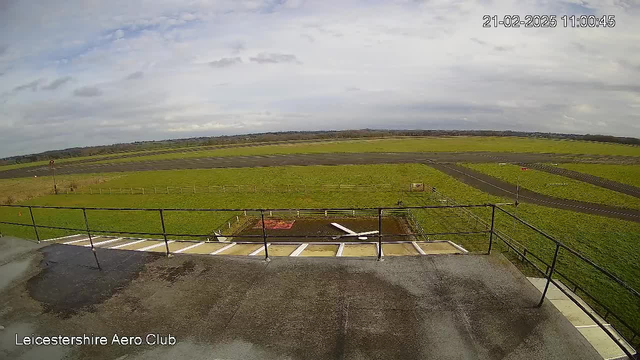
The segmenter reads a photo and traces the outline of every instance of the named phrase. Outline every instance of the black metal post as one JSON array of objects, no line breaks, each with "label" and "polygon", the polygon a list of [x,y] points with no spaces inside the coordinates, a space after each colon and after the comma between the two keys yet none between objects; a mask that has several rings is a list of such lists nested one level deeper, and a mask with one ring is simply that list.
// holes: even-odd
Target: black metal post
[{"label": "black metal post", "polygon": [[96,263],[99,270],[102,270],[97,257],[97,253],[95,248],[93,244],[92,237],[91,235],[87,217],[86,210],[87,209],[83,208],[83,212],[86,228],[87,233],[89,237],[90,242],[92,251],[93,252]]},{"label": "black metal post", "polygon": [[378,261],[380,261],[382,256],[382,209],[378,207]]},{"label": "black metal post", "polygon": [[39,235],[32,210],[32,209],[29,205],[28,209],[29,207],[30,214],[32,221],[33,228],[37,239],[38,243],[40,243],[40,240]]},{"label": "black metal post", "polygon": [[541,299],[537,307],[541,307],[544,301],[544,299],[548,290],[549,285],[554,272],[560,247],[559,243],[556,243],[556,247],[553,260],[551,266],[549,273],[547,277],[547,282],[544,289]]},{"label": "black metal post", "polygon": [[492,213],[491,224],[490,235],[488,251],[487,255],[491,253],[493,236],[494,234],[495,213],[495,205],[492,205]]},{"label": "black metal post", "polygon": [[161,209],[159,210],[162,227],[162,230],[165,244],[166,248],[166,252],[167,256],[170,256],[170,252],[169,250],[168,243],[165,226],[164,218],[163,213],[163,209]]},{"label": "black metal post", "polygon": [[260,210],[261,215],[262,229],[263,239],[264,243],[265,259],[267,261],[269,261],[268,248],[267,244],[267,240],[266,227],[264,217],[264,210]]}]

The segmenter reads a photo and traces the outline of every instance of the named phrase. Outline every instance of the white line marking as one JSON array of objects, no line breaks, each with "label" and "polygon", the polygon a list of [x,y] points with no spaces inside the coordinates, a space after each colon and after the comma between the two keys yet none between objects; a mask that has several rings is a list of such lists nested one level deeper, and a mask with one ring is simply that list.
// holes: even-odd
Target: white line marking
[{"label": "white line marking", "polygon": [[299,246],[299,247],[295,249],[293,253],[290,254],[291,257],[298,257],[306,248],[309,244],[308,243],[304,243]]},{"label": "white line marking", "polygon": [[453,241],[446,241],[456,248],[464,253],[468,253],[468,251],[461,246],[452,242]]},{"label": "white line marking", "polygon": [[330,224],[337,228],[347,233],[352,235],[356,235],[357,233],[337,223],[332,223]]},{"label": "white line marking", "polygon": [[345,245],[345,243],[340,243],[340,245],[336,254],[337,257],[342,257],[342,255]]},{"label": "white line marking", "polygon": [[425,251],[420,247],[419,246],[414,240],[412,243],[415,249],[422,255],[426,255]]},{"label": "white line marking", "polygon": [[[165,245],[165,243],[166,242],[162,241],[158,244],[156,244],[139,249],[135,250],[138,251],[145,251],[158,247]],[[175,241],[167,241],[167,244],[173,243]]]},{"label": "white line marking", "polygon": [[234,242],[221,248],[209,254],[212,255],[216,255],[221,252],[226,250],[236,245],[236,243]]},{"label": "white line marking", "polygon": [[89,240],[88,236],[87,238],[81,239],[79,240],[75,240],[62,243],[64,244],[72,244],[84,241]]},{"label": "white line marking", "polygon": [[80,234],[76,234],[74,235],[70,235],[62,237],[55,238],[43,240],[45,242],[60,240],[61,240],[77,236],[83,236]]},{"label": "white line marking", "polygon": [[144,239],[141,239],[143,240],[138,240],[131,242],[115,246],[108,248],[111,249],[117,249],[131,245],[137,244],[148,240]]},{"label": "white line marking", "polygon": [[176,251],[173,253],[181,253],[193,248],[197,247],[204,244],[206,242],[200,242],[198,243],[197,243]]},{"label": "white line marking", "polygon": [[[115,242],[122,239],[123,238],[114,238],[116,239],[112,239],[96,243],[92,244],[95,246],[96,246],[109,243]],[[90,244],[88,245],[84,245],[85,247],[89,247],[92,245]]]},{"label": "white line marking", "polygon": [[[255,256],[260,253],[265,250],[264,246],[262,246],[250,254],[248,255],[251,256]],[[267,248],[272,244],[268,243],[267,246]]]},{"label": "white line marking", "polygon": [[[589,328],[600,327],[599,325],[595,324],[591,325],[584,325],[574,326],[577,328]],[[603,326],[610,326],[610,324],[603,324]]]}]

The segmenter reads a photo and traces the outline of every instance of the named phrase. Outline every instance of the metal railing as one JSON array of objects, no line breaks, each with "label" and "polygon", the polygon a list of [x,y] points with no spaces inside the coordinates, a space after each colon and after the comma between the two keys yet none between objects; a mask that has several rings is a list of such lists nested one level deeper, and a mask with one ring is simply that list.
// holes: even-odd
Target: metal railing
[{"label": "metal railing", "polygon": [[[487,254],[491,253],[494,237],[498,239],[546,278],[546,284],[538,305],[542,306],[550,284],[553,284],[564,293],[594,321],[625,353],[631,359],[638,359],[609,329],[568,291],[553,275],[559,276],[571,283],[576,292],[579,289],[591,299],[605,309],[604,319],[611,315],[633,335],[629,338],[622,335],[626,342],[637,348],[636,338],[640,339],[640,332],[591,294],[579,286],[576,281],[561,273],[556,268],[558,257],[561,251],[571,255],[593,268],[620,286],[633,297],[640,300],[640,293],[624,281],[586,257],[538,228],[506,210],[498,204],[485,204],[465,205],[455,204],[449,205],[353,208],[323,208],[301,209],[284,208],[278,209],[204,209],[192,208],[188,209],[174,208],[105,208],[17,205],[0,205],[0,207],[21,208],[28,208],[31,224],[1,221],[0,224],[32,227],[36,238],[40,242],[39,229],[47,229],[86,232],[98,269],[101,269],[92,237],[96,234],[126,234],[152,236],[161,236],[164,240],[167,256],[171,256],[168,237],[208,237],[212,234],[167,233],[165,222],[165,212],[234,212],[239,215],[259,217],[261,221],[262,233],[257,235],[216,234],[220,236],[255,238],[262,240],[266,260],[269,260],[268,245],[269,239],[290,238],[326,238],[328,235],[278,235],[268,234],[264,221],[265,217],[308,216],[332,217],[337,216],[364,216],[377,218],[378,224],[377,243],[378,259],[381,260],[383,239],[402,236],[425,238],[432,235],[475,234],[489,234]],[[384,216],[407,216],[415,222],[419,224],[411,212],[422,209],[460,209],[490,230],[429,233],[420,227],[417,232],[398,234],[383,233],[382,220]],[[139,232],[91,229],[87,216],[87,211],[110,211],[129,212],[133,211],[156,212],[163,232]],[[540,256],[528,250],[495,227],[496,210],[511,217],[516,221],[541,235],[554,245],[554,255],[551,264],[546,263]],[[38,225],[33,213],[33,209],[82,210],[84,225],[83,229],[57,226]],[[491,208],[491,221],[487,222],[470,211],[475,208]],[[535,259],[547,267],[544,271],[530,259]]]},{"label": "metal railing", "polygon": [[[550,284],[554,285],[571,300],[603,330],[630,359],[638,359],[638,348],[640,344],[640,330],[632,326],[599,300],[595,296],[579,286],[576,281],[571,279],[565,274],[559,272],[556,268],[561,250],[575,257],[623,288],[632,297],[640,301],[640,292],[610,272],[578,252],[531,224],[499,206],[495,205],[492,210],[491,237],[495,236],[517,254],[522,261],[530,265],[547,280],[538,306],[542,305]],[[550,265],[538,255],[519,244],[522,250],[517,248],[511,238],[505,234],[494,229],[496,209],[512,218],[516,221],[546,238],[554,245],[554,254]],[[636,349],[634,355],[620,339],[596,316],[583,304],[571,294],[569,288],[559,280],[552,278],[555,274],[569,282],[574,288],[573,293],[577,295],[578,288],[592,301],[604,309],[606,314],[600,315],[604,321],[610,316],[614,317],[619,325],[623,326],[630,335],[618,334],[630,345]],[[533,261],[529,257],[533,258],[547,267],[544,271]]]}]

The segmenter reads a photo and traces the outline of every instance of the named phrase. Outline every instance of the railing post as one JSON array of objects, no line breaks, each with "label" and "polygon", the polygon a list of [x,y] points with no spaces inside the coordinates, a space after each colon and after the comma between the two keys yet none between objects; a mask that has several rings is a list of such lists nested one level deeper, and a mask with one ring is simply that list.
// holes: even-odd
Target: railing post
[{"label": "railing post", "polygon": [[37,239],[38,243],[40,243],[40,239],[39,234],[37,228],[37,226],[35,222],[34,217],[31,206],[27,207],[29,208],[30,214],[32,221],[33,228]]},{"label": "railing post", "polygon": [[163,235],[164,240],[166,248],[166,253],[168,257],[171,255],[169,249],[168,244],[166,231],[163,213],[163,209],[161,209],[159,210],[161,222]]},{"label": "railing post", "polygon": [[487,254],[491,254],[492,244],[493,237],[494,233],[495,213],[495,209],[496,205],[494,203],[492,206],[492,212],[491,225],[490,234],[489,245]]},{"label": "railing post", "polygon": [[264,246],[265,257],[265,261],[269,261],[268,249],[267,242],[267,238],[265,222],[264,217],[264,210],[260,210],[262,226],[262,230]]},{"label": "railing post", "polygon": [[378,207],[378,261],[382,260],[381,255],[382,257],[382,209]]},{"label": "railing post", "polygon": [[97,257],[97,253],[92,240],[92,236],[91,235],[87,217],[86,210],[87,209],[83,208],[83,214],[87,233],[89,237],[91,247],[97,266],[99,270],[102,270]]},{"label": "railing post", "polygon": [[559,243],[556,242],[556,247],[553,260],[551,266],[549,273],[547,277],[547,281],[540,301],[537,307],[541,307],[544,301],[544,299],[548,290],[549,285],[554,272],[558,255],[560,247]]}]

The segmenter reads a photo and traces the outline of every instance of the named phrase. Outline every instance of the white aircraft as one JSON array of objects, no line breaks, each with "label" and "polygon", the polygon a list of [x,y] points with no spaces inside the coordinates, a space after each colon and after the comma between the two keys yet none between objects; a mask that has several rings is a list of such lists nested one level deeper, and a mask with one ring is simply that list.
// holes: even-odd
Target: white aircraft
[{"label": "white aircraft", "polygon": [[357,233],[337,223],[331,223],[331,225],[347,233],[346,235],[341,235],[333,237],[333,239],[337,239],[343,236],[348,237],[358,237],[359,240],[367,240],[367,237],[363,235],[371,235],[376,234],[379,232],[377,231],[372,231]]}]

